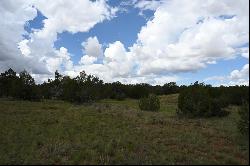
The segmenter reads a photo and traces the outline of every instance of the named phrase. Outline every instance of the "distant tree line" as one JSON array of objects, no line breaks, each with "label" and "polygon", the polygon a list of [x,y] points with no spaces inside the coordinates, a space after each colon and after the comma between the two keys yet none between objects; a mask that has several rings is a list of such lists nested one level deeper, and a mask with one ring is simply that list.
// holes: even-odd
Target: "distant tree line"
[{"label": "distant tree line", "polygon": [[107,98],[121,100],[128,98],[138,99],[147,96],[152,93],[159,95],[167,94],[178,93],[181,87],[177,86],[175,82],[166,83],[165,85],[161,86],[152,86],[152,85],[143,83],[139,84],[123,84],[119,82],[105,83],[97,77],[90,75],[86,74],[84,71],[80,72],[78,76],[74,78],[70,78],[69,76],[65,76],[61,75],[57,70],[55,73],[55,79],[48,79],[48,81],[41,84],[35,84],[34,78],[26,71],[23,71],[18,74],[10,68],[10,69],[0,74],[0,97],[10,97],[18,99],[29,100],[52,99],[59,99],[74,102],[89,102],[101,99]]},{"label": "distant tree line", "polygon": [[10,97],[18,99],[29,100],[52,99],[58,99],[73,102],[81,103],[86,102],[90,102],[106,98],[121,100],[128,98],[138,99],[147,97],[151,94],[160,95],[172,94],[176,93],[185,92],[185,90],[195,86],[205,88],[210,97],[216,99],[220,100],[220,104],[224,106],[231,104],[241,105],[243,101],[249,101],[249,87],[247,86],[214,87],[197,82],[188,86],[183,85],[179,86],[174,82],[167,83],[162,86],[158,85],[154,86],[145,83],[137,84],[123,84],[119,82],[105,83],[97,77],[90,75],[86,74],[84,71],[80,72],[78,76],[74,78],[70,78],[69,76],[65,76],[61,75],[57,70],[55,73],[55,79],[48,79],[48,81],[41,84],[35,84],[34,78],[26,71],[22,71],[18,75],[14,70],[10,69],[0,74],[0,97]]}]

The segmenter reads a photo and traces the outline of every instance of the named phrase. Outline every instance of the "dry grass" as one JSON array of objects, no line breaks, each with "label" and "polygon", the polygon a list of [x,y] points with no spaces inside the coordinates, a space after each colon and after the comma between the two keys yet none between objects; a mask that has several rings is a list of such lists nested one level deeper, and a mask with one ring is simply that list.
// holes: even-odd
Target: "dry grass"
[{"label": "dry grass", "polygon": [[175,116],[175,111],[178,95],[161,96],[161,112],[143,112],[138,110],[137,101],[128,99],[123,101],[106,100],[90,105],[74,105],[59,101],[30,102],[18,101],[0,101],[0,164],[249,164],[249,159],[248,138],[244,138],[237,133],[236,122],[238,118],[237,107],[228,108],[231,112],[230,116],[222,118],[200,119],[180,119]]}]

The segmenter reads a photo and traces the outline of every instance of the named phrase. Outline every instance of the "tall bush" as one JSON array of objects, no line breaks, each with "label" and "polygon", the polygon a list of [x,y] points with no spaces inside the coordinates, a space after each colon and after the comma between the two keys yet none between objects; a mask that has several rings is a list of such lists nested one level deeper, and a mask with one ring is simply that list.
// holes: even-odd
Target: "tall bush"
[{"label": "tall bush", "polygon": [[151,94],[147,97],[141,98],[139,101],[139,107],[141,110],[148,111],[155,111],[153,112],[159,111],[160,107],[160,101],[158,97],[154,94]]}]

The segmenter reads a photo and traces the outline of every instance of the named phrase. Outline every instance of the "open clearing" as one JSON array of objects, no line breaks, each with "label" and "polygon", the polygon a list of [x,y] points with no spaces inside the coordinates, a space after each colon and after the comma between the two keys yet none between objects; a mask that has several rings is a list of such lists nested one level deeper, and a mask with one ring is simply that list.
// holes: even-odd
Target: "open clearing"
[{"label": "open clearing", "polygon": [[236,123],[239,117],[237,113],[238,108],[233,106],[227,109],[232,113],[227,117],[221,118],[199,119],[181,119],[176,117],[175,112],[178,95],[169,95],[167,96],[161,96],[161,107],[160,112],[143,112],[138,109],[137,100],[127,99],[123,101],[109,100],[103,100],[93,104],[85,105],[77,105],[61,101],[47,101],[39,102],[17,101],[0,100],[0,164],[111,164],[249,164],[249,140],[238,134]]}]

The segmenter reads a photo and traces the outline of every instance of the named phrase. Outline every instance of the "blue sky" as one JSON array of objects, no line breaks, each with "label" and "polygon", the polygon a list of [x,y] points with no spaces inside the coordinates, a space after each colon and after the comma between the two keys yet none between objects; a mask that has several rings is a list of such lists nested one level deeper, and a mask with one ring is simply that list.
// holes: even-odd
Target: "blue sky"
[{"label": "blue sky", "polygon": [[[154,84],[163,84],[164,82],[175,81],[179,84],[189,84],[199,80],[217,86],[220,84],[230,85],[231,84],[247,84],[249,81],[248,73],[249,53],[249,41],[248,34],[249,20],[249,8],[245,1],[234,2],[228,1],[221,1],[227,8],[231,9],[230,12],[221,8],[221,4],[214,2],[216,4],[204,3],[205,9],[199,10],[203,4],[198,0],[191,2],[196,9],[185,7],[189,1],[183,1],[182,7],[178,7],[180,2],[173,0],[166,1],[162,0],[152,0],[130,1],[111,0],[105,1],[76,2],[75,4],[66,1],[60,5],[69,6],[69,9],[61,8],[57,7],[57,2],[50,1],[47,5],[51,5],[55,9],[46,8],[46,4],[40,2],[32,4],[23,3],[23,5],[29,6],[31,11],[23,11],[23,13],[29,15],[30,19],[25,17],[24,24],[24,32],[20,32],[21,36],[17,37],[19,48],[24,56],[24,61],[32,61],[38,60],[46,64],[41,64],[41,66],[47,66],[48,70],[47,74],[43,74],[35,73],[31,62],[27,68],[37,79],[41,78],[52,77],[54,68],[65,74],[74,75],[81,70],[85,70],[90,73],[98,76],[108,82],[126,80],[125,83],[133,83],[148,82]],[[84,5],[89,7],[89,16],[79,10],[75,16],[72,12],[69,5],[73,5],[70,7],[81,6],[85,10]],[[48,50],[47,52],[34,49],[38,46],[45,43],[44,50]],[[73,20],[74,27],[64,22],[64,20]],[[70,12],[66,15],[60,17],[61,12]],[[38,34],[46,36],[41,40]],[[93,4],[101,6],[98,9]],[[8,30],[3,28],[2,33]],[[56,23],[50,22],[52,19]],[[221,10],[216,11],[217,7]],[[238,26],[242,24],[242,28]],[[8,66],[12,66],[11,62]],[[62,21],[57,22],[57,19]],[[73,18],[76,16],[80,18]],[[93,52],[97,50],[96,54]]]},{"label": "blue sky", "polygon": [[[77,63],[80,59],[82,55],[82,48],[81,43],[90,37],[95,36],[98,38],[100,43],[104,44],[104,49],[108,43],[112,43],[118,40],[123,42],[124,46],[127,48],[133,45],[137,39],[137,35],[141,28],[143,26],[147,23],[147,19],[151,18],[153,15],[153,11],[145,11],[145,18],[139,15],[140,10],[132,7],[127,7],[127,11],[122,12],[118,12],[117,16],[111,20],[105,20],[104,22],[96,24],[94,27],[87,32],[80,32],[73,34],[67,31],[58,34],[57,39],[54,44],[55,48],[59,49],[60,47],[64,47],[68,49],[68,50],[73,56],[72,58],[74,63]],[[33,20],[29,20],[25,26],[25,30],[29,33],[34,29],[42,29],[44,25],[42,20],[48,19],[37,9],[37,15]],[[115,6],[119,5],[122,1],[115,1],[113,0],[108,2],[111,6]]]}]

